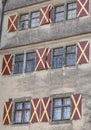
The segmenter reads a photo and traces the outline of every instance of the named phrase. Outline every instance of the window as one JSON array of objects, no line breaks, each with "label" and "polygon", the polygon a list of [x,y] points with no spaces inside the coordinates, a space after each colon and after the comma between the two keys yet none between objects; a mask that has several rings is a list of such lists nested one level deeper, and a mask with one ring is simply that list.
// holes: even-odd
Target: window
[{"label": "window", "polygon": [[15,74],[22,73],[23,72],[23,68],[24,58],[24,54],[18,54],[20,55],[15,55],[15,60],[14,64],[15,62],[14,67],[14,72]]},{"label": "window", "polygon": [[26,56],[26,72],[30,72],[35,70],[35,58],[36,54],[34,53],[27,53]]},{"label": "window", "polygon": [[68,66],[75,65],[76,57],[76,46],[69,46],[67,47],[66,48],[66,65]]},{"label": "window", "polygon": [[62,6],[57,6],[55,9],[55,22],[63,21],[65,19],[64,10],[64,5],[60,5]]},{"label": "window", "polygon": [[39,26],[40,18],[40,12],[38,11],[39,12],[35,12],[31,13],[31,27],[35,27]]},{"label": "window", "polygon": [[57,68],[62,67],[63,59],[63,50],[64,52],[63,48],[57,48],[53,50],[53,68]]},{"label": "window", "polygon": [[29,26],[29,14],[22,14],[20,17],[19,26],[20,30],[27,29]]},{"label": "window", "polygon": [[64,66],[70,66],[75,65],[76,59],[76,46],[74,45],[70,46],[69,46],[62,48],[63,47],[59,48],[53,49],[53,65],[52,63],[53,68],[58,68]]},{"label": "window", "polygon": [[17,102],[15,103],[14,116],[14,122],[15,124],[24,123],[28,123],[30,119],[30,108],[31,106],[30,101],[26,101],[28,102]]},{"label": "window", "polygon": [[62,6],[57,6],[55,9],[55,22],[63,21],[65,19],[64,10],[64,5],[60,5]]},{"label": "window", "polygon": [[67,6],[67,19],[71,19],[76,18],[77,8],[77,3],[69,3]]},{"label": "window", "polygon": [[66,98],[55,98],[53,99],[52,110],[52,121],[57,121],[66,120],[70,119],[71,111],[71,99],[68,97],[64,97]]}]

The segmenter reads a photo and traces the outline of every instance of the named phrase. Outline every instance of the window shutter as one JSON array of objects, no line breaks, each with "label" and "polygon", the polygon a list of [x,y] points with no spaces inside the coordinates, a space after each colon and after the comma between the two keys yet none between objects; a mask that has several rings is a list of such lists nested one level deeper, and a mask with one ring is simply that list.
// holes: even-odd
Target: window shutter
[{"label": "window shutter", "polygon": [[77,17],[79,17],[88,16],[89,14],[89,0],[77,0]]},{"label": "window shutter", "polygon": [[50,98],[48,97],[41,99],[41,115],[40,122],[48,122],[50,118]]},{"label": "window shutter", "polygon": [[40,25],[43,25],[48,24],[52,22],[52,9],[53,9],[52,5],[47,5],[49,6],[42,7],[40,10]]},{"label": "window shutter", "polygon": [[71,116],[71,120],[76,120],[81,119],[82,113],[82,95],[80,94],[76,94],[71,96],[72,102]]},{"label": "window shutter", "polygon": [[18,17],[17,15],[11,15],[13,16],[9,16],[8,19],[8,32],[15,32],[17,29]]},{"label": "window shutter", "polygon": [[10,75],[12,71],[12,55],[10,54],[6,54],[8,55],[4,55],[3,59],[2,68],[2,75]]},{"label": "window shutter", "polygon": [[[36,71],[40,70],[44,70],[48,68],[49,62],[49,52],[47,50],[49,49],[45,48],[40,49],[36,50],[36,67],[35,69]],[[47,60],[47,56],[48,54],[48,58]],[[47,62],[47,66],[46,64]],[[48,52],[48,53],[47,54],[47,52]]]},{"label": "window shutter", "polygon": [[89,41],[81,41],[83,42],[79,42],[77,45],[77,64],[84,64],[89,62]]},{"label": "window shutter", "polygon": [[31,100],[31,115],[30,122],[32,123],[39,122],[40,114],[40,99],[35,99]]},{"label": "window shutter", "polygon": [[9,102],[5,102],[4,104],[4,108],[3,121],[3,125],[9,125],[11,122],[12,110],[12,102],[11,101]]},{"label": "window shutter", "polygon": [[46,68],[47,70],[50,66],[51,56],[51,52],[50,48],[47,48],[46,59]]}]

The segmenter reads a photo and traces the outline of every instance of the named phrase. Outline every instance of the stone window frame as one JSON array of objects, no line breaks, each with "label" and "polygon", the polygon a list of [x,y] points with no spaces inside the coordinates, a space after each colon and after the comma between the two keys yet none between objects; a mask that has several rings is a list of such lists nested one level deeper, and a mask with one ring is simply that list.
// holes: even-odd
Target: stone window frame
[{"label": "stone window frame", "polygon": [[[74,93],[63,93],[61,94],[55,94],[50,96],[51,102],[51,108],[50,115],[51,119],[50,117],[50,122],[48,122],[52,125],[56,124],[60,124],[71,123],[73,122],[69,119],[61,120],[54,120],[53,122],[52,118],[53,114],[52,116],[53,112],[53,99],[62,98],[70,98],[71,100],[71,95]],[[72,108],[72,104],[71,103],[70,108]],[[71,114],[70,115],[71,117]]]},{"label": "stone window frame", "polygon": [[[67,57],[66,48],[68,47],[75,46],[76,47],[76,44],[70,44],[72,45],[67,45],[54,48],[52,48],[52,52],[51,55],[52,53],[51,62],[51,67],[52,69],[56,69],[64,67],[69,67],[77,65],[76,64],[76,48],[75,50],[75,64],[71,65],[66,65],[66,55]],[[62,66],[58,67],[53,67],[54,55],[54,50],[56,49],[60,49],[58,48],[63,48],[63,55]],[[72,54],[74,53],[69,53]]]},{"label": "stone window frame", "polygon": [[[32,18],[32,13],[34,13],[39,12],[40,14],[40,10],[35,10],[37,11],[34,11],[22,13],[19,14],[18,25],[18,29],[19,31],[24,30],[28,30],[26,29],[38,27],[39,25],[32,27],[31,27],[31,23],[32,19],[34,19],[38,18],[38,17]],[[26,28],[22,28],[20,24],[21,22],[25,22],[23,21],[28,21],[28,27]],[[21,20],[21,17],[25,15],[28,15],[28,18],[24,20]],[[40,15],[39,14],[39,19],[40,19]],[[39,22],[40,22],[40,21],[39,20]]]},{"label": "stone window frame", "polygon": [[13,105],[12,112],[12,125],[20,125],[24,124],[22,125],[26,124],[30,124],[30,119],[29,121],[29,122],[27,122],[15,123],[14,119],[15,117],[15,104],[18,103],[30,102],[30,117],[31,119],[31,101],[32,97],[29,96],[29,97],[16,98],[12,100]]},{"label": "stone window frame", "polygon": [[[15,53],[13,53],[13,57],[12,66],[12,75],[16,75],[30,73],[35,72],[35,70],[33,71],[26,72],[26,57],[27,53],[36,53],[36,50],[34,49],[30,50],[32,49],[29,50],[28,48],[28,50]],[[15,61],[15,57],[16,55],[20,55],[23,54],[24,56],[23,64],[23,68],[22,73],[14,73]],[[35,58],[35,65],[36,63],[36,56]]]}]

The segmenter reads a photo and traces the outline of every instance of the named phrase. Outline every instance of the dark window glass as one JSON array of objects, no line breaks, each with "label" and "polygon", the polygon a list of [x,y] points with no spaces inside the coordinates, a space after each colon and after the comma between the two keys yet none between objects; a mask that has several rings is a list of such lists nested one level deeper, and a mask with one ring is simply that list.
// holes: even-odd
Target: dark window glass
[{"label": "dark window glass", "polygon": [[26,29],[29,27],[29,14],[24,14],[20,16],[19,27],[21,30]]},{"label": "dark window glass", "polygon": [[35,70],[35,58],[36,54],[34,53],[27,53],[26,56],[26,72],[30,72]]},{"label": "dark window glass", "polygon": [[20,103],[15,103],[14,116],[14,123],[18,124],[19,123],[28,123],[30,119],[30,106],[31,108],[30,102],[18,102]]},{"label": "dark window glass", "polygon": [[53,105],[52,118],[53,121],[58,121],[70,119],[71,109],[71,105],[70,107],[71,103],[70,98],[56,98],[58,99],[53,99]]},{"label": "dark window glass", "polygon": [[70,46],[66,47],[66,65],[68,66],[75,65],[76,59],[76,46],[74,45],[75,46]]},{"label": "dark window glass", "polygon": [[38,11],[39,12],[35,12],[31,13],[31,27],[35,27],[39,26],[40,18],[40,12]]},{"label": "dark window glass", "polygon": [[24,54],[19,54],[21,55],[15,55],[15,59],[14,72],[15,74],[22,73],[23,72],[23,68],[24,58]]},{"label": "dark window glass", "polygon": [[77,12],[77,3],[69,3],[67,6],[67,19],[71,19],[76,18]]},{"label": "dark window glass", "polygon": [[60,5],[62,6],[57,6],[55,9],[55,22],[59,22],[64,20],[65,19],[64,10],[64,5]]},{"label": "dark window glass", "polygon": [[57,68],[62,67],[63,61],[63,50],[64,52],[63,48],[57,48],[53,50],[53,68]]}]

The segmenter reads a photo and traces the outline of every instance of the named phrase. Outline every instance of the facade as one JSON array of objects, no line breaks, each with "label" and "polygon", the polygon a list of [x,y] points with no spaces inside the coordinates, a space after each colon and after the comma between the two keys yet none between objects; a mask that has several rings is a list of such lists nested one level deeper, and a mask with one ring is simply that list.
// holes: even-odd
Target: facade
[{"label": "facade", "polygon": [[2,34],[0,46],[0,106],[0,130],[43,130],[41,129],[50,130],[91,130],[91,65],[91,0],[26,0],[7,0],[4,10],[4,16],[2,30]]}]

